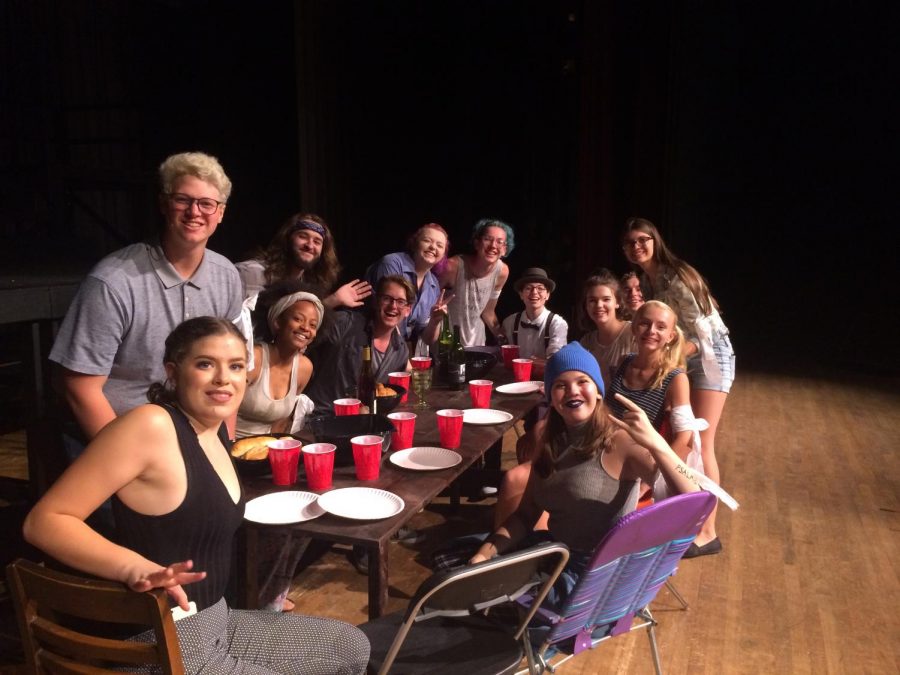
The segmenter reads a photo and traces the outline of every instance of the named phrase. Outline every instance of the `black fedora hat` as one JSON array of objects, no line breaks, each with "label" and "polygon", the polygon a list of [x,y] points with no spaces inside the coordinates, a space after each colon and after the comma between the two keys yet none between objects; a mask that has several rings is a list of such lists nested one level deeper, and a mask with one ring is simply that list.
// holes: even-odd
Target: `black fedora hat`
[{"label": "black fedora hat", "polygon": [[555,290],[556,284],[553,280],[549,278],[545,270],[538,267],[531,267],[526,269],[518,279],[514,282],[514,288],[517,292],[521,292],[521,287],[528,283],[535,282],[542,283],[547,289],[550,294]]}]

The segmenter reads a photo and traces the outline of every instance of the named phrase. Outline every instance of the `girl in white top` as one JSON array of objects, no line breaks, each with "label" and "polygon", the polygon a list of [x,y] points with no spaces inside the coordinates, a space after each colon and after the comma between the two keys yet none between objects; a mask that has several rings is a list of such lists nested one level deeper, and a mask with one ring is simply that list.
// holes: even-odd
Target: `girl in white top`
[{"label": "girl in white top", "polygon": [[[641,282],[645,298],[663,301],[677,313],[678,323],[687,339],[685,346],[690,384],[690,398],[694,416],[707,420],[709,427],[700,433],[704,471],[709,478],[718,483],[720,479],[715,452],[715,435],[734,376],[735,358],[727,329],[720,316],[718,306],[705,280],[696,269],[676,256],[666,245],[655,225],[645,218],[630,218],[626,223],[622,238],[623,249],[627,260],[642,271]],[[722,548],[715,531],[715,510],[694,542],[696,549],[691,555],[718,553]]]},{"label": "girl in white top", "polygon": [[500,342],[506,339],[496,313],[497,301],[509,275],[508,266],[501,260],[511,253],[514,247],[514,233],[509,225],[497,219],[481,219],[473,230],[473,253],[451,257],[439,278],[441,288],[453,288],[453,294],[446,303],[452,325],[460,325],[461,340],[464,346],[480,346],[486,343],[485,325]]},{"label": "girl in white top", "polygon": [[248,388],[237,415],[236,437],[291,432],[312,409],[312,401],[301,395],[312,375],[314,366],[304,353],[315,337],[322,323],[324,311],[323,304],[316,295],[303,290],[281,294],[278,287],[273,287],[272,297],[278,297],[267,310],[266,319],[269,340],[254,345],[254,369],[248,373]]},{"label": "girl in white top", "polygon": [[621,303],[620,298],[620,287],[616,278],[606,270],[601,270],[598,274],[591,276],[584,282],[579,307],[582,327],[592,329],[580,339],[580,344],[593,354],[600,366],[604,381],[607,385],[626,355],[636,350],[630,321],[623,321],[619,315]]}]

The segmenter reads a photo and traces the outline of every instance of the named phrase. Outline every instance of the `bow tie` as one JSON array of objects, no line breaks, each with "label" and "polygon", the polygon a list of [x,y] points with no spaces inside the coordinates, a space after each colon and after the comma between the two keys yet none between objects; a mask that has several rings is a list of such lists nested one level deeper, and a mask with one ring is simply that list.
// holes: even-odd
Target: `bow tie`
[{"label": "bow tie", "polygon": [[520,324],[523,328],[534,330],[539,330],[541,324],[528,322],[523,320]]}]

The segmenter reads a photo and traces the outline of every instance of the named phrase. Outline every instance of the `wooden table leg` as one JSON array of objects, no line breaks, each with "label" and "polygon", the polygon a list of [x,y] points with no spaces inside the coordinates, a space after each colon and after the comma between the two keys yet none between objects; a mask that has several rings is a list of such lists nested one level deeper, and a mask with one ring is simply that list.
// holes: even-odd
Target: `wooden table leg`
[{"label": "wooden table leg", "polygon": [[385,613],[388,597],[388,549],[387,542],[381,542],[368,548],[369,565],[368,569],[369,619],[377,619]]}]

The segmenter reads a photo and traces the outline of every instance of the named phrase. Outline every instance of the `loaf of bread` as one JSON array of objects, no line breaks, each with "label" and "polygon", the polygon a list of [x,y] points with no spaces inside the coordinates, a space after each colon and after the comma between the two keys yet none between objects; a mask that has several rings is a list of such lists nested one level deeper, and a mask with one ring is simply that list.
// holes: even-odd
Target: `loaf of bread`
[{"label": "loaf of bread", "polygon": [[259,460],[266,459],[268,455],[268,443],[277,439],[271,436],[257,436],[255,437],[249,437],[236,441],[233,445],[231,451],[232,457],[248,460]]}]

